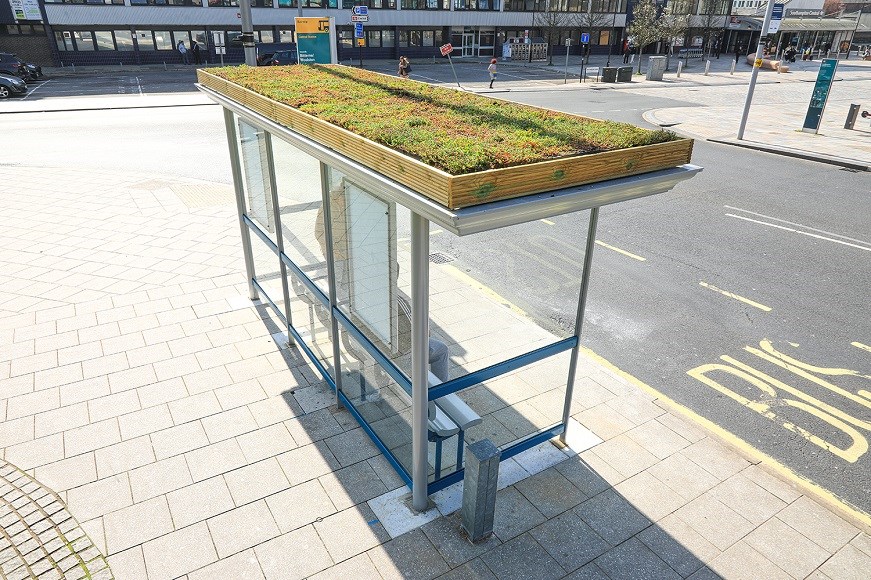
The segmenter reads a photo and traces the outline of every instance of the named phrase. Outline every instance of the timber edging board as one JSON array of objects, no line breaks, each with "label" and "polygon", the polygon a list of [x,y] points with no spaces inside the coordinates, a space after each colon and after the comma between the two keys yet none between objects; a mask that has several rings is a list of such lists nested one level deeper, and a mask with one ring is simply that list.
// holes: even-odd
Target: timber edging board
[{"label": "timber edging board", "polygon": [[475,172],[462,175],[452,175],[399,152],[205,71],[200,68],[197,73],[199,83],[269,119],[334,150],[372,169],[451,209],[458,209],[490,202],[645,173],[674,167],[690,162],[694,140],[683,138],[674,141],[590,154],[573,156],[527,164]]}]

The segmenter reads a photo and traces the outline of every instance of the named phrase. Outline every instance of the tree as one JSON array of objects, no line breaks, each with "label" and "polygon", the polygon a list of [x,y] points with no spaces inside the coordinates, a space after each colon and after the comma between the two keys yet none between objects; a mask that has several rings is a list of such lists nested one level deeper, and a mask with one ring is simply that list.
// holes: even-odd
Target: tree
[{"label": "tree", "polygon": [[722,19],[718,13],[723,9],[723,4],[722,0],[701,0],[699,13],[700,21],[700,28],[704,39],[705,53],[710,57],[712,44],[712,39],[719,34],[723,26]]},{"label": "tree", "polygon": [[659,19],[659,28],[661,36],[666,40],[667,46],[666,54],[667,58],[666,71],[670,65],[670,60],[675,40],[683,36],[689,24],[689,12],[692,6],[688,0],[671,0],[666,7]]},{"label": "tree", "polygon": [[[612,22],[612,17],[602,11],[602,0],[597,0],[594,2],[587,4],[587,11],[578,13],[576,17],[577,24],[582,32],[589,32],[591,41],[597,37],[602,30],[611,28]],[[613,44],[613,39],[609,36],[609,44]],[[589,51],[587,57],[587,63],[589,56]]]},{"label": "tree", "polygon": [[633,13],[633,20],[628,28],[628,34],[633,37],[638,49],[638,74],[641,74],[641,54],[644,47],[657,40],[660,36],[660,30],[657,9],[654,0],[641,0],[635,7]]},{"label": "tree", "polygon": [[561,31],[572,27],[573,23],[573,19],[568,13],[555,11],[559,9],[559,0],[546,0],[544,12],[533,12],[533,27],[540,29],[548,45],[548,66],[553,65],[553,52],[552,47],[558,42]]}]

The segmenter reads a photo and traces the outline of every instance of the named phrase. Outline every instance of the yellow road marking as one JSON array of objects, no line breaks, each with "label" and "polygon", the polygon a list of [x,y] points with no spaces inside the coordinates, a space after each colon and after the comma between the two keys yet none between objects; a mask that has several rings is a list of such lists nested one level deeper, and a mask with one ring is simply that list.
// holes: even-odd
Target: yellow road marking
[{"label": "yellow road marking", "polygon": [[637,255],[621,249],[603,242],[599,240],[595,240],[595,243],[601,246],[624,255],[639,261],[646,261],[646,258]]},{"label": "yellow road marking", "polygon": [[700,280],[700,286],[710,289],[723,295],[734,299],[769,313],[772,309],[772,308],[730,292],[721,289],[715,286],[706,283]]},{"label": "yellow road marking", "polygon": [[[862,524],[867,529],[871,529],[871,516],[846,502],[808,478],[804,477],[724,428],[674,400],[630,374],[617,367],[610,362],[586,347],[581,347],[581,351],[589,358],[643,391],[655,397],[669,410],[701,426],[738,450],[754,463],[759,463],[785,480],[795,485],[821,502]],[[521,316],[527,316],[524,311],[484,285],[455,267],[442,264],[440,267],[470,286],[478,289]]]},{"label": "yellow road marking", "polygon": [[581,347],[582,353],[648,394],[654,396],[670,410],[702,426],[732,446],[736,448],[753,461],[761,464],[784,479],[796,485],[805,492],[838,511],[860,522],[866,527],[871,528],[871,515],[861,511],[838,497],[818,484],[796,472],[719,425],[666,396],[659,391],[619,368],[586,347]]},{"label": "yellow road marking", "polygon": [[548,225],[555,225],[555,223],[549,220],[545,219],[540,219],[540,221]]},{"label": "yellow road marking", "polygon": [[866,351],[871,352],[871,346],[866,345],[859,342],[852,342],[851,345]]}]

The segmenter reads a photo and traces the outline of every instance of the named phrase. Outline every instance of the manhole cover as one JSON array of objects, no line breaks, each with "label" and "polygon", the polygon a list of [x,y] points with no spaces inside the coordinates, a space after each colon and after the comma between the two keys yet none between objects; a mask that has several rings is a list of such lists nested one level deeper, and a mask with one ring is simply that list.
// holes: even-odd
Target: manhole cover
[{"label": "manhole cover", "polygon": [[429,261],[435,264],[441,264],[451,262],[455,260],[455,258],[449,255],[437,252],[429,255]]}]

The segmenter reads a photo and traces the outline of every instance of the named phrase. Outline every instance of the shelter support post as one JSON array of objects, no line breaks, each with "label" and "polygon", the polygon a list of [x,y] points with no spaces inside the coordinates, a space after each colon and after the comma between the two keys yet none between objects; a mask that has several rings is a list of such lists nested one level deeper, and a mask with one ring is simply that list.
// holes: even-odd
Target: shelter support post
[{"label": "shelter support post", "polygon": [[[273,218],[275,222],[276,237],[279,255],[284,255],[284,250],[283,235],[279,208],[279,204],[274,166],[274,160],[272,144],[272,136],[268,131],[264,131],[265,135],[266,150],[268,174],[270,185],[270,191],[273,208]],[[286,265],[283,260],[279,259],[284,305],[284,312],[288,328],[293,325],[289,293],[287,270]],[[288,344],[293,345],[295,341],[291,333],[288,330]]]},{"label": "shelter support post", "polygon": [[330,200],[329,173],[327,165],[322,160],[319,164],[320,170],[320,178],[322,189],[322,201],[325,237],[326,255],[328,274],[328,290],[330,310],[330,332],[334,363],[335,395],[335,401],[338,408],[342,407],[340,395],[342,388],[342,380],[340,354],[340,341],[338,331],[338,322],[334,311],[337,306],[336,269],[334,255],[332,210]]},{"label": "shelter support post", "polygon": [[246,212],[244,192],[244,187],[241,170],[241,166],[237,144],[237,135],[234,116],[233,112],[224,107],[224,117],[233,179],[242,246],[250,300],[259,300],[259,295],[253,283],[255,273],[249,227],[245,224],[243,216]]},{"label": "shelter support post", "polygon": [[560,441],[565,445],[568,424],[571,408],[578,356],[580,348],[580,339],[589,285],[593,253],[595,245],[595,239],[599,210],[599,206],[591,209],[587,240],[584,257],[584,263],[575,324],[575,336],[578,340],[571,352],[565,397],[562,423],[564,429],[560,435]]},{"label": "shelter support post", "polygon": [[429,281],[428,261],[429,249],[429,221],[413,211],[411,217],[411,265],[412,319],[411,323],[412,405],[412,508],[423,512],[428,506],[428,440],[427,436],[428,406],[428,324],[429,320],[428,303]]}]

